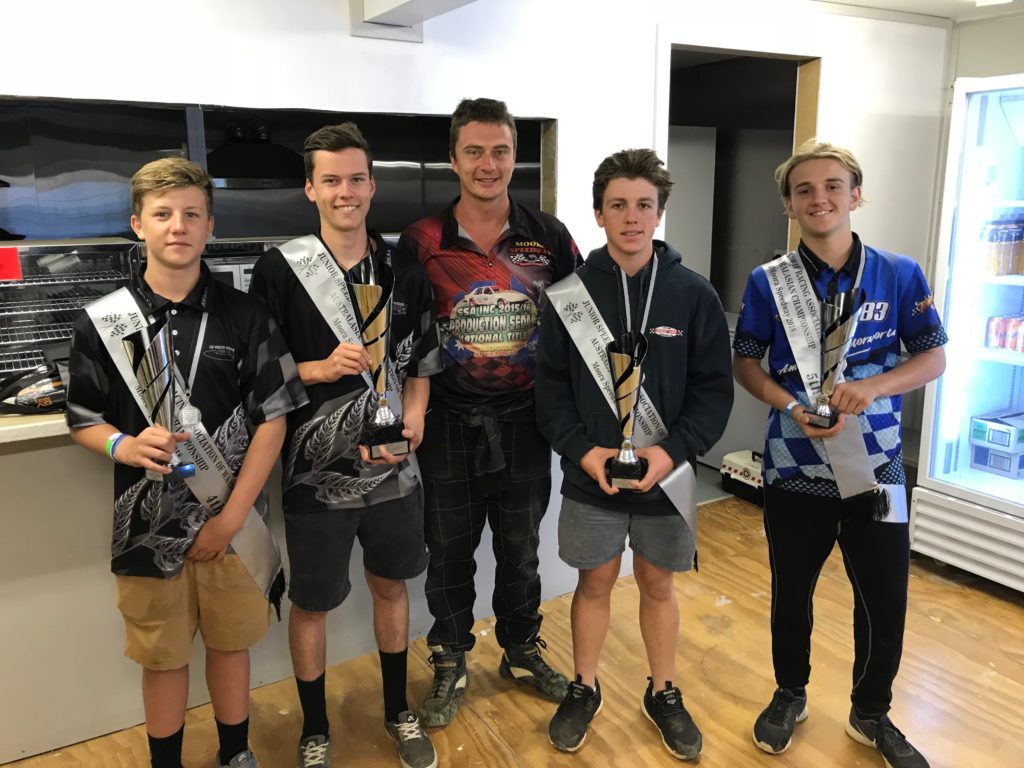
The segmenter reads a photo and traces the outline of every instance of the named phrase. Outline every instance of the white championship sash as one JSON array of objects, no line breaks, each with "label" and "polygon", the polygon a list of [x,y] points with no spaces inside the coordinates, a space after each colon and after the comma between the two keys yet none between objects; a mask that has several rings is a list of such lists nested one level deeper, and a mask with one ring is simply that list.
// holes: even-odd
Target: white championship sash
[{"label": "white championship sash", "polygon": [[[821,323],[819,301],[813,285],[798,253],[793,251],[762,266],[779,312],[779,316],[803,383],[808,402],[814,403],[821,387]],[[905,488],[901,485],[879,485],[876,481],[858,417],[851,416],[842,430],[834,437],[822,440],[841,498],[845,499],[872,491],[884,492],[888,497],[888,514],[882,519],[886,522],[908,522]],[[860,285],[867,254],[861,244],[860,262],[854,286]],[[837,383],[843,381],[842,371],[838,371]]]},{"label": "white championship sash", "polygon": [[[590,372],[603,393],[609,407],[618,421],[618,416],[613,381],[606,350],[614,338],[580,277],[574,273],[546,289],[547,296]],[[683,518],[696,542],[697,520],[694,470],[685,460],[658,483]],[[668,431],[650,398],[641,386],[634,421],[633,443],[637,447],[648,447],[657,444],[667,437]]]},{"label": "white championship sash", "polygon": [[[316,235],[309,235],[281,244],[278,248],[321,315],[334,333],[339,342],[362,345],[359,319],[355,311],[345,276],[333,257]],[[373,390],[373,381],[368,371],[361,373],[368,386]]]},{"label": "white championship sash", "polygon": [[[124,337],[143,329],[150,323],[127,288],[122,288],[86,306],[86,310],[116,367],[147,421],[152,423],[142,397],[142,391],[122,343]],[[202,423],[187,429],[192,434],[189,440],[178,445],[179,455],[188,463],[195,463],[195,476],[183,480],[198,502],[215,515],[222,509],[229,496],[235,480],[226,460]],[[257,584],[267,596],[281,568],[281,557],[275,541],[263,518],[255,508],[251,508],[241,528],[231,540],[231,546]],[[188,391],[180,374],[176,369],[175,404],[174,411],[176,420],[181,408],[188,404],[182,393]],[[184,431],[177,422],[174,431]],[[202,352],[198,347],[194,353],[198,357]]]}]

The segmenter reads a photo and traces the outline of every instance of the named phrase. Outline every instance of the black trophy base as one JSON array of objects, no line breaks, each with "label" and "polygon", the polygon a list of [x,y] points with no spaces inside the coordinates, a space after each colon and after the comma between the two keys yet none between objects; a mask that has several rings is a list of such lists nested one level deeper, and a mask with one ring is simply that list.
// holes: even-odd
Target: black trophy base
[{"label": "black trophy base", "polygon": [[822,415],[811,409],[804,410],[808,418],[808,425],[822,429],[830,429],[835,426],[838,420],[838,413],[835,411],[831,411],[826,415]]},{"label": "black trophy base", "polygon": [[381,426],[369,425],[364,436],[371,458],[375,459],[384,457],[382,449],[394,456],[407,455],[410,451],[409,440],[402,435],[404,425],[401,421],[394,424]]},{"label": "black trophy base", "polygon": [[639,457],[635,463],[622,462],[615,458],[610,458],[606,461],[605,468],[606,478],[609,485],[615,488],[626,490],[636,490],[639,483],[647,473],[648,463],[645,459]]}]

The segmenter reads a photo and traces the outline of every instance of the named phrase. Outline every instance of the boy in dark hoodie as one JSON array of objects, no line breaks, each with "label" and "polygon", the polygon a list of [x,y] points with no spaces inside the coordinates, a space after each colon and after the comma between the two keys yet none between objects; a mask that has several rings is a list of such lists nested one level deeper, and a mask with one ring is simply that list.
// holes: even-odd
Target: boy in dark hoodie
[{"label": "boy in dark hoodie", "polygon": [[[701,733],[682,704],[680,689],[673,685],[679,616],[672,575],[695,566],[696,552],[693,459],[709,449],[724,431],[733,400],[728,330],[722,306],[709,282],[682,265],[679,252],[654,238],[673,182],[653,150],[623,150],[603,160],[594,175],[593,198],[596,221],[606,231],[607,245],[592,252],[582,268],[547,291],[550,300],[542,318],[536,383],[538,424],[560,458],[564,475],[559,530],[559,557],[580,571],[571,608],[575,678],[549,726],[549,739],[559,751],[578,750],[602,701],[596,669],[609,622],[610,599],[628,534],[641,601],[640,622],[651,672],[642,705],[670,753],[681,759],[695,759],[701,751]],[[642,476],[628,488],[613,486],[605,463],[621,457],[622,437],[635,426],[635,456],[643,460]],[[610,369],[608,346],[630,355],[643,375],[630,386]],[[627,396],[639,388],[636,407],[621,420],[616,400]]]}]

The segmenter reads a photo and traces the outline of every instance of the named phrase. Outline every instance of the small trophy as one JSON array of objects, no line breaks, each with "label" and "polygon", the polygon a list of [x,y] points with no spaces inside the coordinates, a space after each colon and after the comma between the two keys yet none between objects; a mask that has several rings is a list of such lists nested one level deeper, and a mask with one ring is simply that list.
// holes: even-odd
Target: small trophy
[{"label": "small trophy", "polygon": [[858,319],[857,295],[859,291],[849,290],[831,296],[820,304],[821,332],[820,369],[820,384],[814,410],[807,410],[808,423],[812,426],[828,430],[835,425],[839,415],[828,405],[835,388],[837,377],[845,367],[845,362],[849,347],[855,335]]},{"label": "small trophy", "polygon": [[396,457],[410,452],[409,440],[402,435],[404,424],[391,409],[387,393],[387,366],[389,358],[391,317],[394,282],[394,275],[387,263],[379,262],[365,275],[367,283],[348,283],[361,324],[360,331],[364,346],[370,355],[372,367],[371,375],[377,398],[377,408],[365,429],[362,443],[368,446],[370,458],[381,458],[383,448]]},{"label": "small trophy", "polygon": [[613,379],[613,385],[623,440],[617,457],[608,459],[605,466],[606,478],[612,487],[629,490],[636,490],[639,483],[646,474],[648,467],[647,461],[635,455],[632,442],[634,427],[634,411],[639,398],[641,381],[641,364],[647,352],[647,339],[641,335],[635,338],[630,335],[623,335],[618,342],[608,344],[607,352]]},{"label": "small trophy", "polygon": [[[151,422],[172,432],[176,431],[174,422],[175,384],[173,338],[166,322],[157,332],[151,333],[152,326],[125,337],[123,343],[131,365],[142,391],[142,399],[148,411],[147,416]],[[176,453],[172,453],[169,465],[173,471],[167,475],[151,470],[146,471],[147,480],[162,481],[168,479],[184,479],[194,476],[196,469],[194,463],[182,463]]]}]

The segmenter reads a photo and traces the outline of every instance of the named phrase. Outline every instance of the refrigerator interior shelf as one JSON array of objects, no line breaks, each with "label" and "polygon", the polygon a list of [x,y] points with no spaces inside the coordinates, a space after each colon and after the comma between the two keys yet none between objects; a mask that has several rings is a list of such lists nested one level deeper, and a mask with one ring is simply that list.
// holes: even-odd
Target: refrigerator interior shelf
[{"label": "refrigerator interior shelf", "polygon": [[1019,286],[1024,287],[1024,274],[1011,274],[1007,275],[987,275],[984,279],[985,284],[998,285]]},{"label": "refrigerator interior shelf", "polygon": [[974,351],[974,357],[979,360],[998,363],[1015,366],[1024,366],[1024,352],[994,348],[979,348]]},{"label": "refrigerator interior shelf", "polygon": [[0,375],[4,376],[26,370],[30,370],[38,365],[45,363],[46,359],[42,350],[24,350],[17,352],[0,352]]},{"label": "refrigerator interior shelf", "polygon": [[1024,492],[1024,478],[1014,479],[991,472],[975,469],[963,469],[948,473],[937,473],[933,475],[934,479],[946,484],[968,489],[978,494],[1004,500],[1019,500]]}]

